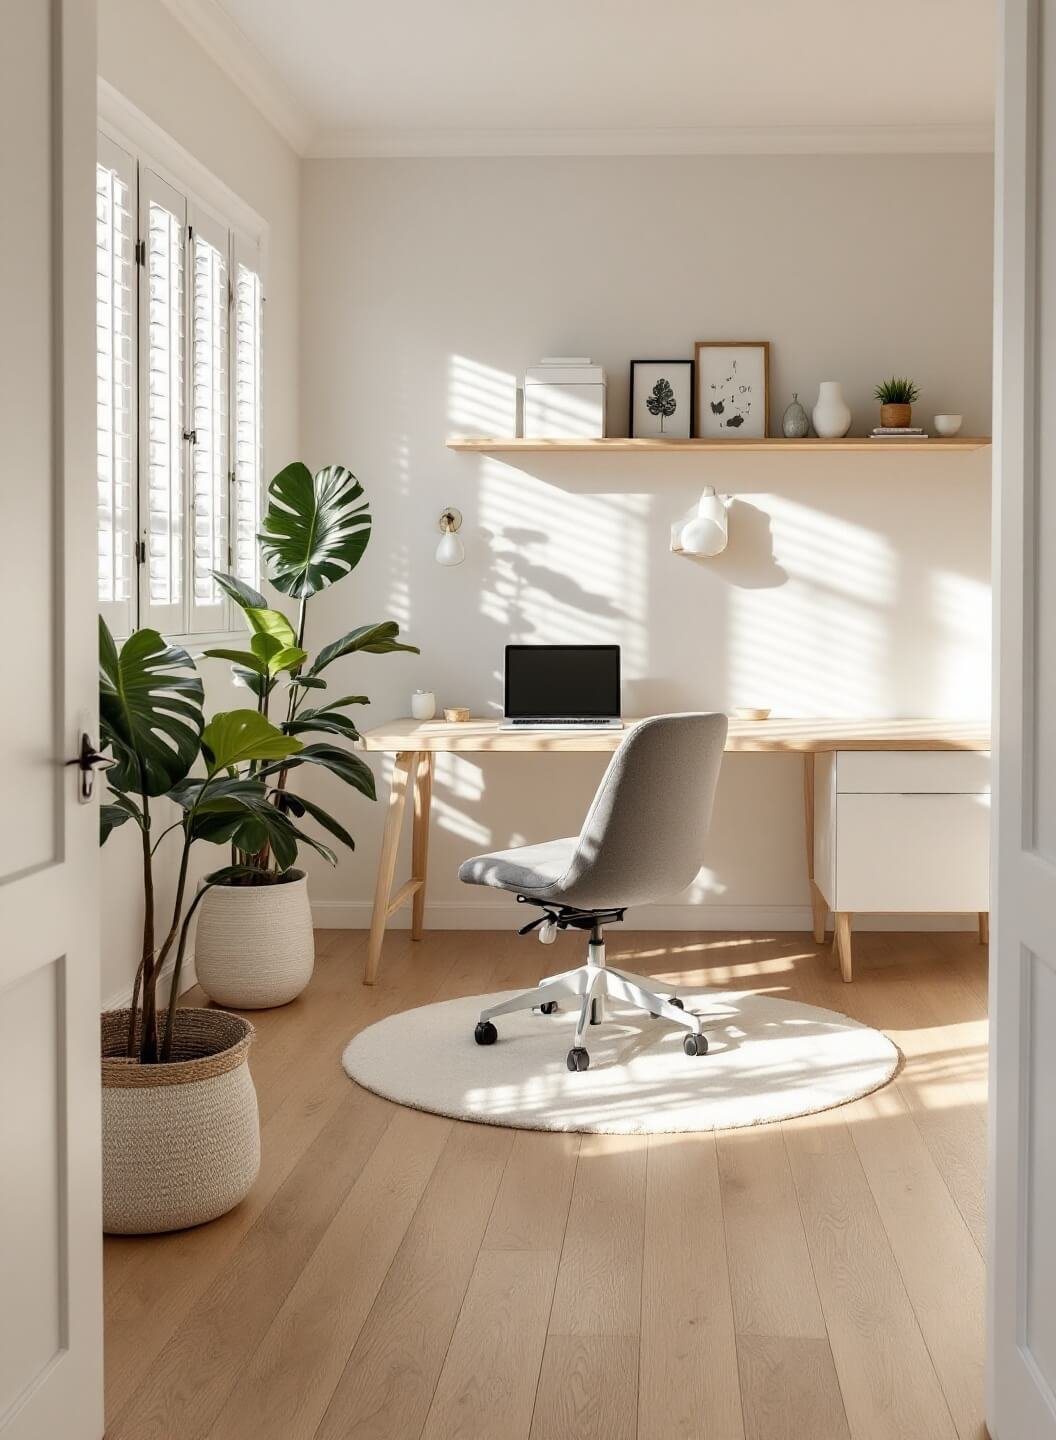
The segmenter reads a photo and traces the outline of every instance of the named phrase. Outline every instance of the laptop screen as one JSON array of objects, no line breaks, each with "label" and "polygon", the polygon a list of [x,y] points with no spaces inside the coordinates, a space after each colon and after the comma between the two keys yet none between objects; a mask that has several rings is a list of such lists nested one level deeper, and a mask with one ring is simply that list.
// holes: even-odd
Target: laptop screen
[{"label": "laptop screen", "polygon": [[550,719],[617,719],[621,716],[620,649],[618,645],[507,645],[505,656],[505,716],[511,719],[545,718]]}]

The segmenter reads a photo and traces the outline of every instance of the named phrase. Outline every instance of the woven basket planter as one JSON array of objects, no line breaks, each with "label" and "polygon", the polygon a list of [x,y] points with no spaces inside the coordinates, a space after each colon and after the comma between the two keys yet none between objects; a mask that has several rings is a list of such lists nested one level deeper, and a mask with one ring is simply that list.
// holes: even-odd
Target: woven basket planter
[{"label": "woven basket planter", "polygon": [[881,404],[880,412],[881,426],[889,428],[909,428],[912,423],[912,405],[903,403]]},{"label": "woven basket planter", "polygon": [[144,1234],[183,1229],[210,1221],[226,1213],[244,1198],[256,1179],[260,1162],[259,1122],[256,1093],[247,1063],[254,1032],[249,1021],[220,1011],[188,1007],[176,1010],[172,1062],[145,1066],[125,1055],[129,1010],[106,1012],[102,1017],[103,1230],[113,1234]]},{"label": "woven basket planter", "polygon": [[314,971],[314,936],[306,879],[302,872],[291,872],[297,877],[283,883],[260,886],[215,886],[202,901],[194,949],[198,983],[215,1003],[242,1010],[276,1007],[292,1001],[307,985]]}]

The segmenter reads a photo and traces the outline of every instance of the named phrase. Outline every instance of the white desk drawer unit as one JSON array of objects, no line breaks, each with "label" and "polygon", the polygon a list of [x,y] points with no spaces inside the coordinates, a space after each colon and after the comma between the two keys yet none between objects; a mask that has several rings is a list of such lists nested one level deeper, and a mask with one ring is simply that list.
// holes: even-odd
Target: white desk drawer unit
[{"label": "white desk drawer unit", "polygon": [[990,754],[982,751],[840,751],[816,756],[814,775],[814,885],[835,916],[835,941],[845,981],[853,975],[850,930],[852,913],[974,913],[979,916],[981,940],[986,938],[989,889]]}]

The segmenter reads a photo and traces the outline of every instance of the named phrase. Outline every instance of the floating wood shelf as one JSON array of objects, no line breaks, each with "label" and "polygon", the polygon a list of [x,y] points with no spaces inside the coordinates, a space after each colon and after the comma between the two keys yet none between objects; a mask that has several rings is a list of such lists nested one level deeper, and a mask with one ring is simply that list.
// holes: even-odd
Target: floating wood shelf
[{"label": "floating wood shelf", "polygon": [[924,440],[889,441],[873,440],[866,437],[845,437],[841,439],[822,439],[814,437],[802,439],[771,438],[762,440],[674,439],[611,437],[597,439],[538,439],[503,437],[449,437],[447,447],[458,451],[493,453],[513,452],[562,453],[657,452],[675,453],[698,452],[787,452],[814,453],[823,452],[854,453],[890,451],[929,452],[972,451],[991,446],[991,437],[957,437],[950,438],[935,437]]}]

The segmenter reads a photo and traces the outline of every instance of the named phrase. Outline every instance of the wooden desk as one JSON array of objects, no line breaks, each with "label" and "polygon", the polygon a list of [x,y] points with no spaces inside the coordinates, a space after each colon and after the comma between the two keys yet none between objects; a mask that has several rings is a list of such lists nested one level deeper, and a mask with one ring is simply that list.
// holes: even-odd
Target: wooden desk
[{"label": "wooden desk", "polygon": [[[364,982],[372,985],[378,972],[387,919],[410,900],[412,904],[411,938],[422,938],[427,878],[429,824],[435,753],[494,753],[611,752],[617,748],[626,731],[520,731],[500,729],[497,720],[476,720],[460,723],[398,719],[364,733],[361,744],[365,751],[393,753],[395,757],[386,822],[378,866]],[[751,722],[730,720],[726,749],[728,753],[795,753],[803,755],[807,857],[815,940],[824,941],[827,905],[814,882],[814,755],[839,751],[892,751],[989,750],[991,737],[977,723],[925,720],[845,720],[802,718]],[[412,772],[413,780],[412,877],[392,893],[398,847]],[[846,979],[850,976],[849,921],[841,956]],[[837,923],[834,944],[841,938],[841,926]]]}]

